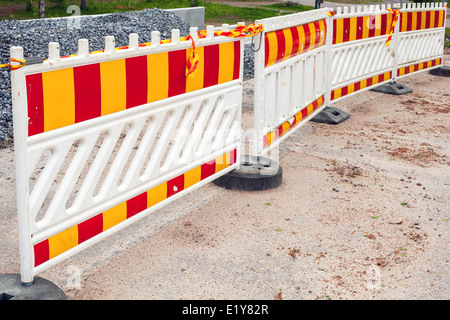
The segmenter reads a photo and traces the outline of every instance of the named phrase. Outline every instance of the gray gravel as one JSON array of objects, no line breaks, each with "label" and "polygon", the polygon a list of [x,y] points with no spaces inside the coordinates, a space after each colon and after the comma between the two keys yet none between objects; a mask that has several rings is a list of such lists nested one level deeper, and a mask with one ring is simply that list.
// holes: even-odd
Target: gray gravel
[{"label": "gray gravel", "polygon": [[[9,62],[9,47],[14,46],[23,46],[25,57],[37,56],[42,57],[48,57],[48,42],[59,42],[61,46],[61,56],[77,53],[77,40],[83,38],[90,39],[90,51],[102,50],[104,46],[104,37],[108,35],[115,36],[117,46],[123,46],[128,44],[128,37],[130,33],[138,33],[140,42],[149,42],[151,38],[151,31],[157,30],[161,32],[161,39],[170,38],[172,29],[180,29],[181,35],[186,36],[189,32],[190,25],[174,14],[158,9],[148,9],[140,11],[117,13],[94,17],[82,15],[79,28],[70,28],[74,24],[68,25],[68,19],[64,18],[56,19],[0,21],[0,64]],[[0,74],[0,141],[13,138],[10,86],[10,69],[1,69]]]},{"label": "gray gravel", "polygon": [[[69,19],[63,18],[57,19],[0,21],[0,64],[8,63],[9,57],[9,47],[14,46],[23,46],[25,57],[48,57],[48,42],[59,42],[62,56],[77,53],[77,40],[82,38],[89,39],[90,45],[90,51],[102,50],[104,46],[104,36],[111,35],[115,37],[117,46],[124,46],[128,44],[128,37],[130,33],[138,33],[140,42],[151,42],[151,31],[158,30],[161,34],[161,39],[171,38],[171,29],[180,29],[181,37],[189,34],[190,25],[174,14],[160,9],[148,9],[140,11],[117,13],[99,16],[82,16],[78,28],[73,28],[73,24],[68,24]],[[9,68],[0,69],[0,145],[4,145],[4,142],[12,140],[13,134],[10,73]],[[252,49],[248,47],[245,51],[244,66],[244,79],[253,78],[253,54]]]}]

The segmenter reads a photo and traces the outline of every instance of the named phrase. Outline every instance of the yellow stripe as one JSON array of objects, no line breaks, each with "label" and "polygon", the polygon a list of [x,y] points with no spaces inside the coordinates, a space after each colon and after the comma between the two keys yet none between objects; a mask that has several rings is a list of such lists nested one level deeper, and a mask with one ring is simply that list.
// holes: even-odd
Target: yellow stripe
[{"label": "yellow stripe", "polygon": [[360,90],[366,88],[367,86],[367,80],[365,79],[363,80],[361,80],[360,83]]},{"label": "yellow stripe", "polygon": [[234,57],[234,42],[224,43],[219,45],[219,74],[218,83],[224,83],[233,80]]},{"label": "yellow stripe", "polygon": [[101,83],[101,98],[102,102],[101,111],[102,116],[116,112],[121,111],[126,109],[126,74],[125,59],[100,63]]},{"label": "yellow stripe", "polygon": [[354,84],[350,84],[349,86],[348,84],[348,90],[347,94],[350,94],[354,92]]},{"label": "yellow stripe", "polygon": [[292,34],[289,28],[285,29],[283,29],[283,33],[285,38],[285,54],[283,60],[289,59],[292,53],[293,43]]},{"label": "yellow stripe", "polygon": [[307,108],[308,114],[307,112],[308,115],[312,113],[313,111],[313,104],[311,104],[307,106]]},{"label": "yellow stripe", "polygon": [[427,61],[427,68],[430,68],[432,65],[432,61],[430,60],[431,61]]},{"label": "yellow stripe", "polygon": [[49,260],[68,250],[78,245],[78,225],[70,228],[58,234],[53,236],[48,239],[49,249]]},{"label": "yellow stripe", "polygon": [[69,68],[65,69],[42,73],[44,104],[44,131],[48,131],[70,125],[75,124],[75,96],[74,83],[73,68]]},{"label": "yellow stripe", "polygon": [[162,53],[154,54],[147,56],[148,76],[148,103],[164,99],[168,97],[169,77],[169,68],[168,55],[167,51]]},{"label": "yellow stripe", "polygon": [[167,182],[165,182],[147,191],[147,208],[149,208],[154,205],[166,199],[167,197]]},{"label": "yellow stripe", "polygon": [[276,61],[278,46],[277,42],[277,38],[275,32],[271,32],[267,33],[269,48],[266,48],[266,50],[269,50],[268,65],[268,66],[273,65]]},{"label": "yellow stripe", "polygon": [[[186,78],[186,92],[190,92],[202,89],[204,84],[203,82],[204,78],[204,47],[199,47],[195,49],[200,59],[199,61],[198,68],[194,74]],[[193,48],[186,50],[187,58],[192,54]],[[164,79],[164,85],[168,83],[168,77],[166,82]],[[154,96],[151,98],[154,99],[158,97]],[[166,88],[162,89],[166,91]],[[168,71],[168,65],[167,68]],[[168,73],[165,74],[168,75]]]},{"label": "yellow stripe", "polygon": [[439,12],[439,20],[438,27],[444,27],[444,11],[442,10],[440,11]]},{"label": "yellow stripe", "polygon": [[341,88],[334,90],[334,99],[340,98],[341,96]]},{"label": "yellow stripe", "polygon": [[399,76],[401,76],[405,74],[405,68],[400,68],[399,71]]},{"label": "yellow stripe", "polygon": [[402,12],[404,13],[401,13],[402,26],[401,30],[402,32],[407,31],[407,26],[408,20],[407,18],[408,16],[406,12]]},{"label": "yellow stripe", "polygon": [[[424,11],[420,13],[421,15],[421,24],[420,29],[425,29],[426,25],[426,11]],[[432,24],[429,25],[432,27]],[[430,16],[431,18],[431,13]]]},{"label": "yellow stripe", "polygon": [[384,75],[384,81],[386,81],[390,79],[390,73],[388,72],[387,71]]},{"label": "yellow stripe", "polygon": [[185,189],[201,181],[201,166],[199,167],[197,167],[185,173],[184,178],[184,187]]},{"label": "yellow stripe", "polygon": [[409,73],[413,73],[414,71],[414,65],[410,65],[412,66],[409,66]]},{"label": "yellow stripe", "polygon": [[350,20],[349,42],[350,41],[356,40],[357,28],[357,17],[351,17]]},{"label": "yellow stripe", "polygon": [[215,159],[215,171],[216,173],[228,167],[230,163],[230,153],[227,153],[223,155]]},{"label": "yellow stripe", "polygon": [[434,25],[436,24],[435,17],[435,12],[433,11],[431,11],[430,16],[430,28],[434,28],[439,26]]},{"label": "yellow stripe", "polygon": [[363,30],[362,38],[364,39],[369,37],[369,31],[370,17],[368,16],[363,16]]},{"label": "yellow stripe", "polygon": [[374,36],[380,36],[381,34],[381,15],[376,15],[375,18],[375,31]]},{"label": "yellow stripe", "polygon": [[392,28],[393,16],[395,16],[391,13],[390,13],[386,15],[386,26],[387,24],[386,30],[386,34],[389,34]]},{"label": "yellow stripe", "polygon": [[300,53],[304,50],[305,46],[305,34],[303,26],[297,26],[298,33],[299,37],[299,45],[298,52]]},{"label": "yellow stripe", "polygon": [[282,125],[282,134],[284,134],[290,129],[290,125],[289,122],[284,122]]},{"label": "yellow stripe", "polygon": [[326,30],[325,21],[323,20],[319,20],[319,24],[321,33],[321,38],[319,44],[319,46],[323,45],[325,43],[326,35]]},{"label": "yellow stripe", "polygon": [[314,49],[314,45],[316,40],[316,31],[314,23],[308,23],[307,27],[309,27],[311,40],[310,41],[310,50]]},{"label": "yellow stripe", "polygon": [[126,202],[124,202],[110,209],[103,212],[103,231],[104,231],[114,226],[127,219],[127,206]]},{"label": "yellow stripe", "polygon": [[417,30],[417,16],[418,12],[412,12],[412,18],[411,31]]}]

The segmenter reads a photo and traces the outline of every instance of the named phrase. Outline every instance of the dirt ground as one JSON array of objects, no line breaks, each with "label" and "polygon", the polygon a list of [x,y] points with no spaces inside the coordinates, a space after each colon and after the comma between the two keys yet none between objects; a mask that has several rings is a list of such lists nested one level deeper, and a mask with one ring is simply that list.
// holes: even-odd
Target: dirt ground
[{"label": "dirt ground", "polygon": [[[283,184],[278,188],[260,192],[228,191],[211,183],[40,274],[62,288],[71,300],[155,299],[294,300],[343,299],[352,300],[395,299],[449,300],[450,296],[449,258],[450,222],[450,78],[437,77],[425,72],[401,79],[401,83],[413,89],[411,94],[395,96],[368,91],[343,100],[333,106],[350,113],[350,119],[336,126],[309,122],[281,144],[278,160],[283,169]],[[18,233],[16,212],[13,149],[0,149],[0,235],[0,273],[19,273]],[[243,122],[246,127],[252,126],[252,88],[249,80],[245,85]],[[450,64],[450,54],[445,54],[445,64]]]}]

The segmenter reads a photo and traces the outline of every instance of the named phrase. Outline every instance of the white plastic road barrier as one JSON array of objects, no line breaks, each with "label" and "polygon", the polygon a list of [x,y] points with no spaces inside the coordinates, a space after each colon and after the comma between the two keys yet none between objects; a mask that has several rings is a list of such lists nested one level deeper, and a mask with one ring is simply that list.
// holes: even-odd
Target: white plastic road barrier
[{"label": "white plastic road barrier", "polygon": [[398,56],[398,66],[395,74],[394,80],[401,77],[415,73],[440,67],[443,61],[443,57],[445,33],[446,8],[445,3],[403,3],[399,19],[399,40],[397,56]]},{"label": "white plastic road barrier", "polygon": [[372,5],[364,6],[337,8],[333,21],[333,35],[331,73],[331,85],[330,102],[335,102],[344,97],[349,96],[360,91],[369,89],[391,80],[395,65],[396,38],[395,34],[391,44],[385,47],[393,25],[395,14],[386,9],[391,9],[391,5]]},{"label": "white plastic road barrier", "polygon": [[[200,61],[194,76],[186,76],[187,62],[193,51],[191,39],[179,37],[179,30],[173,30],[171,41],[160,41],[159,32],[152,32],[152,43],[138,44],[138,34],[131,34],[129,47],[115,48],[114,37],[106,37],[105,48],[102,52],[88,53],[88,40],[80,40],[78,56],[60,57],[58,43],[49,43],[49,58],[41,64],[25,66],[12,71],[12,89],[14,116],[14,134],[22,282],[30,283],[36,274],[130,224],[172,201],[239,166],[242,92],[243,40],[214,35],[214,29],[208,26],[206,38],[198,39],[196,28],[191,29]],[[23,60],[23,48],[13,47],[10,54],[13,59]]]},{"label": "white plastic road barrier", "polygon": [[331,17],[327,14],[328,8],[260,20],[255,24],[263,24],[265,32],[256,36],[255,51],[254,98],[254,120],[255,140],[253,146],[255,155],[259,155],[273,148],[299,128],[301,123],[307,121],[324,107],[325,97],[327,90],[327,80],[329,53],[327,44],[331,40],[330,36]]}]

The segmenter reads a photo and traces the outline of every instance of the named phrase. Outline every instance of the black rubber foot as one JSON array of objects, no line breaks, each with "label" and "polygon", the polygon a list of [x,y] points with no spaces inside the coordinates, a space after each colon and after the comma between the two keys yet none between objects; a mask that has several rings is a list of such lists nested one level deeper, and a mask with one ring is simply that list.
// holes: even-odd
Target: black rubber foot
[{"label": "black rubber foot", "polygon": [[341,110],[337,109],[333,107],[329,107],[327,106],[318,114],[313,118],[312,117],[311,121],[322,123],[331,124],[338,124],[348,119],[350,116],[349,114]]},{"label": "black rubber foot", "polygon": [[67,300],[65,293],[53,283],[45,279],[35,276],[33,284],[22,284],[20,274],[0,274],[0,300]]},{"label": "black rubber foot", "polygon": [[266,190],[278,187],[282,182],[282,168],[275,162],[267,158],[251,156],[246,155],[241,157],[240,169],[232,171],[213,181],[214,184],[232,190],[230,189],[249,191],[259,191]]},{"label": "black rubber foot", "polygon": [[400,95],[410,93],[414,90],[404,85],[397,83],[389,83],[374,88],[369,90],[376,92],[391,94],[396,95]]},{"label": "black rubber foot", "polygon": [[448,66],[443,66],[429,71],[430,74],[438,76],[450,77],[450,67]]}]

